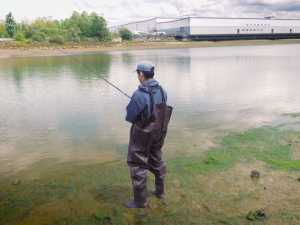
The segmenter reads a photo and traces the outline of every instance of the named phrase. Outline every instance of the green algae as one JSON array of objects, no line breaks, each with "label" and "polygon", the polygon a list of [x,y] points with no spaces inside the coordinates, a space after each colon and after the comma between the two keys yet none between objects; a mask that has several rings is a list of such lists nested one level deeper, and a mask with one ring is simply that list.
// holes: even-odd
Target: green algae
[{"label": "green algae", "polygon": [[100,213],[95,214],[95,216],[94,217],[97,222],[104,223],[108,223],[112,222],[112,217],[114,216],[110,214],[105,211],[101,211]]},{"label": "green algae", "polygon": [[251,211],[247,214],[246,218],[251,221],[261,221],[267,218],[267,217],[266,213],[264,209],[259,209],[261,210]]},{"label": "green algae", "polygon": [[253,128],[243,133],[237,133],[233,132],[228,134],[228,135],[216,138],[214,142],[217,146],[216,147],[212,147],[207,151],[204,160],[202,156],[196,157],[187,157],[183,154],[179,157],[168,160],[169,166],[178,171],[182,171],[184,174],[191,171],[218,170],[227,169],[233,166],[242,159],[246,159],[249,163],[255,159],[265,162],[272,169],[279,169],[291,171],[300,171],[300,160],[292,159],[291,155],[295,150],[288,144],[295,136],[298,140],[300,137],[300,132],[291,129],[285,130],[280,129],[280,127],[263,126],[259,128]]},{"label": "green algae", "polygon": [[[284,129],[280,126],[276,127],[265,126],[258,128],[252,128],[242,133],[231,132],[227,135],[219,137],[214,140],[215,145],[202,155],[187,155],[182,151],[178,151],[174,157],[166,159],[168,170],[166,181],[167,196],[165,200],[158,200],[149,193],[148,198],[158,206],[156,210],[146,209],[136,209],[130,210],[124,207],[122,203],[132,199],[132,189],[129,170],[125,165],[84,171],[73,177],[53,178],[22,182],[20,186],[12,186],[0,189],[0,224],[26,222],[33,218],[42,222],[52,224],[129,224],[199,224],[199,220],[206,224],[235,224],[246,223],[246,217],[241,215],[233,216],[230,210],[235,204],[245,204],[250,201],[254,204],[256,202],[264,201],[264,197],[258,193],[262,186],[256,182],[246,189],[240,183],[250,179],[249,175],[242,177],[230,173],[226,175],[220,175],[220,172],[225,172],[232,168],[238,163],[248,164],[258,161],[264,162],[268,170],[296,171],[300,170],[299,160],[292,159],[291,154],[298,149],[289,144],[290,140],[299,139],[300,132],[290,129]],[[149,189],[155,186],[153,176],[149,172],[147,181]],[[227,209],[228,214],[221,214],[212,207],[217,204],[221,208]],[[294,216],[279,216],[286,222],[297,220]],[[289,204],[299,205],[300,202],[289,199]],[[201,181],[195,178],[202,174]],[[212,186],[217,179],[216,186]],[[168,201],[167,205],[162,201]],[[48,220],[44,221],[46,215]]]},{"label": "green algae", "polygon": [[286,114],[282,114],[282,116],[296,118],[296,117],[300,117],[300,113],[284,113]]}]

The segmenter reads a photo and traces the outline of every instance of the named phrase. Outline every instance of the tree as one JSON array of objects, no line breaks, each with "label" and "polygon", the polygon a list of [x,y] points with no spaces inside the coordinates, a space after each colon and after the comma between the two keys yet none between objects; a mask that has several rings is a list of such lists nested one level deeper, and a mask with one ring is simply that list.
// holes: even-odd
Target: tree
[{"label": "tree", "polygon": [[65,39],[64,41],[63,37],[59,36],[55,36],[51,38],[50,38],[49,42],[52,43],[64,44],[65,43]]},{"label": "tree", "polygon": [[109,32],[110,39],[113,40],[119,38],[120,36],[118,32]]},{"label": "tree", "polygon": [[68,18],[64,20],[62,18],[60,21],[60,28],[65,29],[67,26],[69,19]]},{"label": "tree", "polygon": [[26,38],[30,38],[35,35],[36,32],[38,32],[38,27],[36,25],[33,25],[29,26],[25,33]]},{"label": "tree", "polygon": [[5,27],[7,32],[11,38],[14,36],[15,29],[16,25],[16,23],[13,16],[11,12],[6,15]]},{"label": "tree", "polygon": [[100,41],[109,37],[106,21],[103,17],[98,15],[97,13],[93,12],[92,12],[90,16],[91,25],[90,30],[90,36],[93,37],[98,37]]},{"label": "tree", "polygon": [[78,26],[78,25],[80,18],[80,14],[78,12],[74,11],[73,10],[72,16],[67,20],[66,21],[66,27],[67,29],[72,28],[77,28]]},{"label": "tree", "polygon": [[79,33],[83,35],[84,36],[89,36],[89,31],[91,24],[88,13],[85,11],[81,14],[77,13],[79,12],[73,11],[72,16],[68,19],[65,22],[64,26],[69,30],[71,28],[75,28],[73,29],[78,30],[79,28]]},{"label": "tree", "polygon": [[68,33],[69,41],[78,42],[80,41],[79,34],[81,34],[81,32],[79,28],[77,27],[75,28],[70,28],[68,29]]},{"label": "tree", "polygon": [[89,15],[85,10],[80,16],[78,22],[78,27],[83,35],[86,36],[88,36],[90,26]]},{"label": "tree", "polygon": [[6,30],[5,27],[5,21],[0,19],[0,38],[8,38],[9,36],[9,35]]},{"label": "tree", "polygon": [[22,31],[25,31],[26,33],[27,29],[27,24],[23,21],[22,20],[21,27]]},{"label": "tree", "polygon": [[131,32],[126,28],[124,28],[120,30],[119,33],[119,34],[123,41],[124,40],[132,40],[133,36]]},{"label": "tree", "polygon": [[32,37],[31,39],[34,41],[38,42],[42,42],[45,41],[46,35],[42,32],[36,32]]},{"label": "tree", "polygon": [[[90,14],[85,11],[81,13],[74,11],[70,17],[66,19],[58,21],[49,16],[50,17],[39,17],[32,21],[23,20],[17,24],[14,19],[11,13],[6,16],[6,20],[0,20],[0,37],[16,37],[20,42],[35,41],[39,42],[49,40],[62,43],[64,41],[80,42],[82,40],[94,40],[107,41],[112,39],[111,35],[107,28],[107,21],[103,17],[103,15],[99,15],[94,12]],[[118,34],[114,34],[113,37],[118,36]]]}]

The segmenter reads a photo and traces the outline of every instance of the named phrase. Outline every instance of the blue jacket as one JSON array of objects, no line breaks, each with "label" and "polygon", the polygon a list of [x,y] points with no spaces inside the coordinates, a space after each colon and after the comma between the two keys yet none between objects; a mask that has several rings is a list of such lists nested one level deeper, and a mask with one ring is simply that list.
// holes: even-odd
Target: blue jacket
[{"label": "blue jacket", "polygon": [[[125,120],[131,123],[134,123],[140,113],[142,113],[145,118],[149,117],[153,110],[153,106],[151,100],[150,94],[148,88],[145,86],[150,86],[154,87],[159,85],[159,84],[155,79],[151,79],[151,80],[143,84],[138,86],[138,90],[136,90],[133,94],[130,102],[126,108],[127,114],[125,118]],[[155,104],[159,104],[162,103],[162,98],[161,93],[159,89],[154,89],[153,93]],[[167,101],[167,94],[164,89],[163,91],[164,91],[165,100]]]}]

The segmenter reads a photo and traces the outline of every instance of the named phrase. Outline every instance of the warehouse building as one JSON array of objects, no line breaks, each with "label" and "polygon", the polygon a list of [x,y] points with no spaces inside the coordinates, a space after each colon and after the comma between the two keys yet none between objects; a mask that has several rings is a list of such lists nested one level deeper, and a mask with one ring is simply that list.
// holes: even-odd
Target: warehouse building
[{"label": "warehouse building", "polygon": [[156,31],[156,27],[157,23],[167,22],[178,19],[176,18],[161,18],[157,17],[159,18],[155,18],[147,20],[136,22],[127,23],[123,25],[115,26],[109,28],[110,31],[114,32],[118,32],[120,29],[125,28],[129,29],[133,34],[135,30],[136,31],[149,32],[151,33]]},{"label": "warehouse building", "polygon": [[198,17],[195,15],[188,15],[177,18],[154,18],[149,20],[131,23],[115,27],[109,29],[112,31],[117,31],[122,28],[127,28],[132,32],[137,30],[151,32],[165,32],[169,35],[174,36],[178,38],[195,39],[199,40],[204,39],[208,40],[212,39],[216,40],[221,39],[236,39],[271,38],[295,38],[300,37],[300,19],[277,19],[271,16],[263,18],[220,18]]}]

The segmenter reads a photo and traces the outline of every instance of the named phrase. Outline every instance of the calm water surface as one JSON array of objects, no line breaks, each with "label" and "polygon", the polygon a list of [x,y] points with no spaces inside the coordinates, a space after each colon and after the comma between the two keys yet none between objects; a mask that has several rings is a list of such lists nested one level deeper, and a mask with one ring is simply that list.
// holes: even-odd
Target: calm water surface
[{"label": "calm water surface", "polygon": [[[156,67],[156,78],[168,93],[168,102],[174,109],[164,149],[165,154],[171,154],[177,150],[194,151],[201,151],[210,144],[213,137],[232,131],[239,131],[264,124],[274,124],[289,120],[280,116],[283,112],[299,112],[300,85],[300,45],[269,45],[262,46],[226,47],[116,52],[93,54],[78,54],[74,57],[96,71],[125,92],[130,95],[135,91],[138,85],[137,75],[132,73],[138,63],[143,60],[152,61]],[[51,56],[0,58],[0,182],[14,177],[32,179],[69,171],[81,170],[90,166],[110,164],[121,161],[125,164],[130,125],[124,119],[129,99],[66,56],[60,55]]]}]

